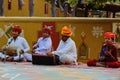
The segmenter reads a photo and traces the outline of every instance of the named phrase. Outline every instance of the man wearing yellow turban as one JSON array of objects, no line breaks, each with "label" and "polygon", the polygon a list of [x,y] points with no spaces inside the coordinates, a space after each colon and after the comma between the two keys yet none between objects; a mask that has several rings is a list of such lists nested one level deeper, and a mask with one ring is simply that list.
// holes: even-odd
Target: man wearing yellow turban
[{"label": "man wearing yellow turban", "polygon": [[72,31],[66,26],[65,25],[62,29],[61,34],[62,37],[57,49],[58,50],[48,53],[48,56],[54,55],[58,55],[59,57],[59,61],[64,64],[76,64],[77,56],[76,47],[75,42],[69,37],[72,35]]}]

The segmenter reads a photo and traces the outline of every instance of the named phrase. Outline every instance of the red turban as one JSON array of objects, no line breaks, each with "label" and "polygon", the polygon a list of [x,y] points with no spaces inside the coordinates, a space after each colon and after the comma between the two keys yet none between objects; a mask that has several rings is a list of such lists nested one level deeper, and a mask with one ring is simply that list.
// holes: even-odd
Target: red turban
[{"label": "red turban", "polygon": [[115,38],[115,34],[113,33],[110,34],[111,38]]},{"label": "red turban", "polygon": [[46,33],[50,34],[51,33],[50,29],[46,28],[43,28],[43,32]]},{"label": "red turban", "polygon": [[71,36],[72,35],[72,31],[66,26],[65,25],[62,29],[61,34],[65,36]]},{"label": "red turban", "polygon": [[111,32],[105,32],[104,34],[104,38],[115,38],[115,34]]},{"label": "red turban", "polygon": [[18,32],[19,35],[22,31],[23,30],[19,27],[21,26],[14,26],[12,30],[13,31]]}]

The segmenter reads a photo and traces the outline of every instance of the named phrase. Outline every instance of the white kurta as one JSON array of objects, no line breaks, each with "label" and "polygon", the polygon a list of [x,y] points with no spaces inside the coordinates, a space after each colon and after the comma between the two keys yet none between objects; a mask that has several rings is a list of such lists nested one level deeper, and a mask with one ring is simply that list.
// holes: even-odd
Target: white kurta
[{"label": "white kurta", "polygon": [[[51,52],[52,46],[52,41],[50,37],[46,38],[40,37],[42,38],[39,38],[37,42],[33,47],[35,46],[39,46],[35,49],[35,53],[38,54],[45,55],[49,52]],[[24,55],[27,60],[32,61],[32,54],[25,53]]]},{"label": "white kurta", "polygon": [[[25,52],[27,52],[31,49],[30,48],[25,38],[18,36],[16,40],[14,42],[14,39],[12,38],[9,39],[7,44],[10,45],[10,46],[14,46],[21,49]],[[11,40],[12,40],[12,41],[11,42]],[[11,44],[9,44],[9,43],[10,43]]]},{"label": "white kurta", "polygon": [[41,37],[38,41],[33,47],[35,46],[39,46],[35,49],[35,53],[42,54],[44,55],[45,54],[49,52],[51,52],[52,46],[52,41],[50,37],[46,38]]},{"label": "white kurta", "polygon": [[58,55],[60,57],[60,61],[63,63],[68,63],[69,64],[70,63],[71,64],[76,62],[77,56],[76,46],[74,41],[70,38],[67,38],[69,39],[65,42],[61,40],[57,49],[58,50],[51,52],[54,54]]},{"label": "white kurta", "polygon": [[[30,49],[30,48],[25,38],[18,36],[15,41],[14,41],[13,37],[9,38],[7,44],[9,46],[14,46],[18,48],[23,50],[24,52],[25,53],[29,51]],[[14,56],[14,60],[19,60],[19,54],[18,56]],[[2,59],[4,55],[1,55],[0,57],[2,57]],[[23,58],[23,55],[21,55],[21,58]]]}]

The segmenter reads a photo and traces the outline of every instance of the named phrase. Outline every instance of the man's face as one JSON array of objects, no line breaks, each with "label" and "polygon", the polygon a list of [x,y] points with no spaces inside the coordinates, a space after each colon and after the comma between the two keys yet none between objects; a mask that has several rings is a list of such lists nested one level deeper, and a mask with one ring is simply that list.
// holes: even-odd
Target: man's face
[{"label": "man's face", "polygon": [[107,42],[108,41],[112,39],[110,38],[105,38],[105,42]]},{"label": "man's face", "polygon": [[105,41],[107,45],[111,45],[112,43],[112,39],[110,38],[106,38]]},{"label": "man's face", "polygon": [[46,32],[43,32],[42,36],[45,37],[43,38],[49,37],[50,34]]},{"label": "man's face", "polygon": [[70,36],[66,36],[62,35],[62,40],[65,42],[69,37]]},{"label": "man's face", "polygon": [[19,33],[16,31],[12,31],[12,36],[15,37],[19,36]]}]

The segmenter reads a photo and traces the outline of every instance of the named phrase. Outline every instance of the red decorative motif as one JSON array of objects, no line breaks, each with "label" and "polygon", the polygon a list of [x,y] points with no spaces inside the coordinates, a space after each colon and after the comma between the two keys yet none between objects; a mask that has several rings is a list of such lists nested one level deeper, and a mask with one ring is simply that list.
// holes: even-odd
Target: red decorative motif
[{"label": "red decorative motif", "polygon": [[[56,32],[55,29],[55,23],[53,22],[43,22],[43,28],[41,29],[46,28],[48,28],[51,32],[51,36],[50,34],[52,41],[52,46],[53,44],[52,49],[55,50],[56,50],[57,46],[58,48],[59,40],[59,32]],[[40,35],[38,37],[42,36],[42,32],[40,31],[38,35]]]}]

